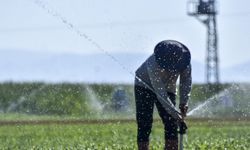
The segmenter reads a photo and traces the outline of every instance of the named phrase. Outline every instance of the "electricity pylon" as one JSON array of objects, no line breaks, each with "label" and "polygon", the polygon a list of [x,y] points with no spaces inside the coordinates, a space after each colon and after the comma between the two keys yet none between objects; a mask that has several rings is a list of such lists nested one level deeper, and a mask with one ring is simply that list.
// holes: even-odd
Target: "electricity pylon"
[{"label": "electricity pylon", "polygon": [[206,79],[208,84],[219,84],[219,70],[218,51],[218,44],[217,46],[218,40],[216,22],[216,18],[217,12],[215,0],[190,0],[188,3],[188,15],[196,17],[196,18],[204,24],[207,28],[207,44],[206,63]]}]

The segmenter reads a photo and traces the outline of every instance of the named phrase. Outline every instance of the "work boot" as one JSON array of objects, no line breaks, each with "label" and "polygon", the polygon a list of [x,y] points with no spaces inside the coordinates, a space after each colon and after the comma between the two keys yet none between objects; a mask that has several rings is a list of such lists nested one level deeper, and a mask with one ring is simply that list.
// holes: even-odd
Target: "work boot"
[{"label": "work boot", "polygon": [[164,150],[178,150],[178,140],[166,140],[165,142],[165,146]]},{"label": "work boot", "polygon": [[138,150],[149,150],[149,142],[138,142]]}]

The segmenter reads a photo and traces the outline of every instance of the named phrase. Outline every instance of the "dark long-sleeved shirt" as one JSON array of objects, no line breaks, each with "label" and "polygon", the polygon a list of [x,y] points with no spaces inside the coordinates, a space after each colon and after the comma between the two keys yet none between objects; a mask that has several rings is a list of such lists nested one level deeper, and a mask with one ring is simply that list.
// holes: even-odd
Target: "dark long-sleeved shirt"
[{"label": "dark long-sleeved shirt", "polygon": [[145,84],[151,88],[156,92],[158,92],[162,94],[164,92],[170,92],[174,94],[178,93],[177,92],[177,81],[179,77],[179,82],[180,104],[187,104],[190,96],[192,80],[191,73],[191,64],[187,66],[184,70],[177,72],[179,71],[169,71],[161,69],[156,62],[154,54],[153,53],[136,71],[136,78],[135,83],[136,85],[145,87]]}]

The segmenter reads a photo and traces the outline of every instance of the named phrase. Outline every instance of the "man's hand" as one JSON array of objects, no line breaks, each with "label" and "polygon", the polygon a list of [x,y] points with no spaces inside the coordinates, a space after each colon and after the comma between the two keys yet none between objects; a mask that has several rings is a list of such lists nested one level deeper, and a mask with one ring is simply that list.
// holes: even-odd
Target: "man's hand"
[{"label": "man's hand", "polygon": [[179,108],[181,112],[182,117],[186,117],[187,112],[188,108],[188,105],[186,104],[181,104],[180,103]]}]

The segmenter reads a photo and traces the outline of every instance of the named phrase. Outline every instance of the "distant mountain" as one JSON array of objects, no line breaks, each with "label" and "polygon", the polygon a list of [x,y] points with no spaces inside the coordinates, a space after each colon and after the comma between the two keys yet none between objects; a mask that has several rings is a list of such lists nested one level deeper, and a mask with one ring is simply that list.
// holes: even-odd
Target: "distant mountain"
[{"label": "distant mountain", "polygon": [[238,65],[233,66],[228,68],[226,68],[221,71],[222,81],[227,82],[250,82],[250,62],[248,62]]},{"label": "distant mountain", "polygon": [[72,82],[133,82],[133,73],[143,60],[147,58],[147,55],[137,54],[125,54],[119,53],[115,54],[111,54],[111,57],[104,54],[83,55],[71,54],[50,54],[13,51],[1,51],[0,62],[0,71],[1,69],[0,81],[12,80],[13,81],[31,81],[36,80],[36,81],[59,82],[65,81]]},{"label": "distant mountain", "polygon": [[[37,53],[25,51],[16,51],[12,50],[8,51],[0,50],[1,53],[0,58],[0,81],[34,81],[57,82],[110,82],[112,83],[117,82],[128,83],[132,83],[134,79],[134,72],[149,55],[145,54],[133,53],[113,53],[109,56],[105,54],[93,54],[89,55],[79,54],[55,54]],[[223,81],[250,81],[247,77],[249,76],[250,71],[249,67],[244,67],[250,65],[250,63],[247,65],[245,64],[226,69],[221,71]],[[205,75],[204,70],[204,65],[194,61],[192,61],[192,66],[193,82],[204,82]],[[242,70],[245,70],[245,74],[241,74]]]}]

